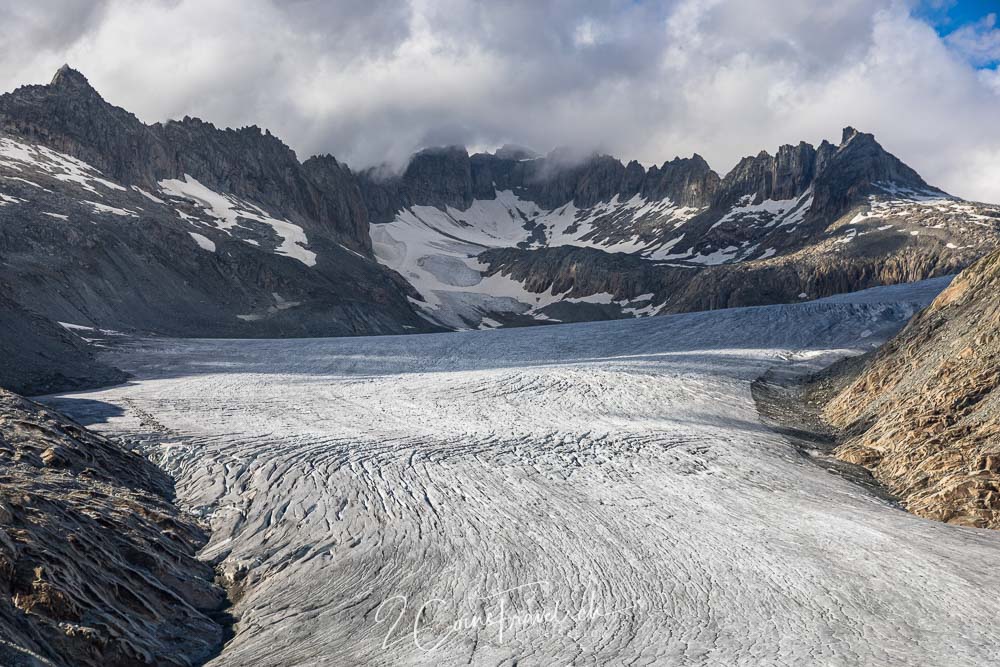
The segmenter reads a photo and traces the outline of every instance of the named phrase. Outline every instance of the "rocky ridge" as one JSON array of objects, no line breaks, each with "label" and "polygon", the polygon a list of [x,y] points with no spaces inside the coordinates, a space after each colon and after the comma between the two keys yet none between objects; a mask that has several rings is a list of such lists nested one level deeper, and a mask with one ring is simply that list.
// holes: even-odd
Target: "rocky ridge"
[{"label": "rocky ridge", "polygon": [[865,466],[914,513],[927,518],[968,526],[1000,529],[1000,321],[1000,252],[995,252],[963,271],[928,308],[917,315],[900,334],[885,345],[854,381],[828,404],[824,413],[828,420],[843,431],[847,440],[836,450],[840,459]]},{"label": "rocky ridge", "polygon": [[210,123],[192,117],[147,126],[130,113],[105,101],[81,73],[64,65],[49,84],[24,86],[0,97],[0,132],[11,134],[81,160],[120,185],[140,187],[152,193],[160,189],[159,181],[192,177],[210,189],[252,201],[314,232],[323,232],[359,252],[368,248],[367,217],[357,186],[349,180],[333,178],[340,187],[328,188],[332,170],[343,169],[335,160],[317,157],[312,165],[300,164],[294,152],[277,138],[255,126],[220,130]]},{"label": "rocky ridge", "polygon": [[224,604],[224,592],[213,583],[214,570],[194,557],[207,538],[202,528],[171,505],[172,483],[168,477],[139,453],[134,453],[33,402],[0,389],[0,588],[4,589],[0,605],[0,663],[17,667],[58,666],[199,665],[220,648],[224,632],[209,616]]},{"label": "rocky ridge", "polygon": [[[963,201],[927,184],[915,171],[883,148],[871,135],[846,127],[839,143],[784,145],[773,155],[765,152],[744,159],[722,179],[697,155],[649,169],[602,155],[569,158],[563,150],[542,157],[506,150],[469,156],[461,147],[418,152],[402,175],[392,177],[370,170],[360,175],[362,194],[373,212],[371,230],[377,259],[405,276],[422,296],[424,314],[446,326],[461,328],[653,314],[796,301],[876,286],[953,274],[993,248],[1000,239],[1000,207]],[[641,296],[647,307],[634,308]]]}]

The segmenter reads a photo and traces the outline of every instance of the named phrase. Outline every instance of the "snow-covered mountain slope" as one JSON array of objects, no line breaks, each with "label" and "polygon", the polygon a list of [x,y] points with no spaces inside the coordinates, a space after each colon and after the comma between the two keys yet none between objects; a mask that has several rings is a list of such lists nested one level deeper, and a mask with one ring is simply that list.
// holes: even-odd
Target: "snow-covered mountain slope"
[{"label": "snow-covered mountain slope", "polygon": [[208,519],[214,533],[202,557],[220,561],[232,585],[236,635],[212,665],[621,664],[923,664],[982,665],[1000,659],[1000,580],[994,575],[1000,549],[998,533],[946,526],[910,515],[802,458],[781,436],[762,425],[751,398],[751,382],[770,368],[814,368],[850,351],[869,349],[893,333],[944,284],[905,286],[827,301],[544,328],[399,337],[268,341],[149,341],[117,351],[115,361],[137,375],[127,386],[51,400],[104,432],[145,437],[150,451],[176,479],[180,501]]},{"label": "snow-covered mountain slope", "polygon": [[56,321],[82,325],[194,335],[329,334],[404,330],[402,325],[425,327],[406,303],[400,281],[363,254],[344,245],[335,237],[298,216],[271,211],[247,198],[212,189],[190,174],[162,180],[145,187],[123,184],[76,158],[19,138],[0,136],[0,208],[2,275],[11,298]]},{"label": "snow-covered mountain slope", "polygon": [[[0,193],[0,205],[37,207],[43,197],[35,190],[52,193],[54,188],[62,189],[64,194],[70,196],[82,215],[115,216],[139,219],[162,211],[166,208],[196,229],[212,227],[234,237],[234,230],[244,231],[241,239],[257,247],[263,247],[274,253],[294,257],[308,266],[316,265],[315,253],[305,249],[309,242],[302,228],[290,222],[269,217],[261,208],[230,195],[213,191],[187,174],[181,179],[166,179],[159,182],[156,194],[135,186],[128,188],[105,177],[99,170],[77,159],[40,145],[0,136],[0,179],[6,182],[8,190],[17,190],[21,196]],[[51,211],[42,211],[43,215],[68,223],[70,215]],[[255,230],[252,223],[261,223],[271,228],[270,233],[259,224]]]},{"label": "snow-covered mountain slope", "polygon": [[[877,267],[899,261],[909,266],[904,279],[913,280],[954,272],[996,246],[1000,235],[1000,207],[962,201],[930,186],[867,135],[847,127],[840,144],[783,146],[774,157],[765,153],[746,159],[720,180],[698,156],[645,171],[634,162],[626,166],[602,155],[573,166],[561,165],[556,158],[505,158],[503,152],[470,156],[460,149],[437,149],[416,155],[404,175],[388,179],[374,173],[362,174],[362,190],[371,210],[384,212],[372,218],[371,235],[377,259],[402,274],[423,297],[415,302],[431,320],[452,328],[487,328],[506,323],[628,316],[792,300],[899,281]],[[749,300],[727,284],[734,280],[754,285],[760,300]],[[775,266],[796,279],[772,278]],[[605,258],[620,252],[643,262]],[[762,272],[748,281],[740,277],[761,267]],[[809,274],[833,276],[810,282]],[[667,187],[659,179],[671,173]]]}]

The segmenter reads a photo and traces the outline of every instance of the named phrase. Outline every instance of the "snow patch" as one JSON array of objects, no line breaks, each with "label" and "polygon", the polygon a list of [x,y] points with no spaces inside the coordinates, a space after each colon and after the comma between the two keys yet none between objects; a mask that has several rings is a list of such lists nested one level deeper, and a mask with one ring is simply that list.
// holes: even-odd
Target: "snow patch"
[{"label": "snow patch", "polygon": [[137,186],[132,186],[133,191],[134,190],[149,200],[157,204],[166,205],[165,201],[155,196],[151,193]]},{"label": "snow patch", "polygon": [[183,179],[168,179],[159,182],[160,190],[169,197],[193,200],[215,220],[217,228],[232,235],[235,229],[241,227],[240,220],[251,220],[269,225],[281,241],[274,252],[300,261],[307,266],[316,266],[316,254],[304,247],[308,244],[308,238],[301,227],[285,220],[272,217],[258,207],[233,196],[215,192],[189,175],[185,175]]},{"label": "snow patch", "polygon": [[845,231],[843,236],[835,241],[833,242],[836,244],[843,244],[848,243],[852,241],[858,236],[858,232],[857,228],[849,228],[845,230]]},{"label": "snow patch", "polygon": [[740,248],[736,246],[730,246],[708,253],[704,253],[700,255],[686,257],[687,261],[698,264],[709,265],[719,265],[733,260],[740,251]]},{"label": "snow patch", "polygon": [[188,232],[189,234],[201,249],[214,253],[216,250],[216,244],[210,239],[201,234],[194,232]]},{"label": "snow patch", "polygon": [[115,215],[125,217],[139,217],[136,212],[107,205],[101,203],[83,200],[82,203],[86,204],[92,207],[96,212]]},{"label": "snow patch", "polygon": [[44,172],[50,177],[59,181],[78,185],[85,190],[102,197],[105,196],[95,186],[111,190],[126,191],[124,187],[105,178],[99,170],[82,161],[40,145],[22,143],[6,137],[0,137],[0,165],[19,171],[30,167]]},{"label": "snow patch", "polygon": [[7,176],[1,176],[6,180],[8,180],[23,183],[35,188],[48,192],[52,191],[32,181],[21,177]]},{"label": "snow patch", "polygon": [[746,195],[724,216],[711,226],[711,230],[727,223],[737,222],[742,223],[750,222],[771,227],[795,226],[800,223],[811,208],[813,197],[812,189],[810,189],[797,198],[785,200],[774,200],[768,199],[756,204],[752,204],[752,195]]}]

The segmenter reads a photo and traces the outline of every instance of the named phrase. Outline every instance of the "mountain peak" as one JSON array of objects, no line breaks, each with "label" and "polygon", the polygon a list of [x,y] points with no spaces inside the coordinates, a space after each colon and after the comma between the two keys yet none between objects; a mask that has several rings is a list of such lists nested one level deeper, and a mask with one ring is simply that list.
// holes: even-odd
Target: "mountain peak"
[{"label": "mountain peak", "polygon": [[72,68],[67,64],[64,65],[58,69],[50,83],[51,86],[66,87],[83,87],[92,89],[89,82],[85,76],[77,70]]},{"label": "mountain peak", "polygon": [[538,158],[539,154],[535,151],[526,147],[514,144],[505,144],[493,153],[497,158],[504,159],[521,160]]},{"label": "mountain peak", "polygon": [[841,146],[845,145],[853,139],[857,135],[861,134],[858,130],[850,126],[848,126],[843,129],[842,135]]}]

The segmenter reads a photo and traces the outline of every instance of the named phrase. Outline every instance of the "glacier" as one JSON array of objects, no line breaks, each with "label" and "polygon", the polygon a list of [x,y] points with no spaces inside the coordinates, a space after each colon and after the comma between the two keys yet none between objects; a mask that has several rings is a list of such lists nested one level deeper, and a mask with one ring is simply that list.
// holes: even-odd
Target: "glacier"
[{"label": "glacier", "polygon": [[234,636],[211,665],[466,665],[992,664],[1000,658],[999,534],[923,521],[809,460],[761,420],[751,396],[751,382],[773,368],[801,374],[884,342],[946,284],[939,280],[796,304],[583,324],[425,335],[299,340],[118,340],[106,353],[134,378],[123,386],[46,398],[47,402],[103,433],[133,439],[175,478],[179,503],[208,522],[213,534],[201,557],[218,564],[233,598]]}]

